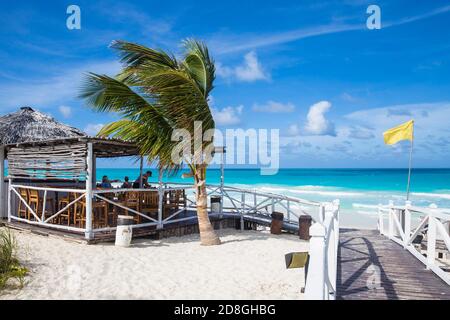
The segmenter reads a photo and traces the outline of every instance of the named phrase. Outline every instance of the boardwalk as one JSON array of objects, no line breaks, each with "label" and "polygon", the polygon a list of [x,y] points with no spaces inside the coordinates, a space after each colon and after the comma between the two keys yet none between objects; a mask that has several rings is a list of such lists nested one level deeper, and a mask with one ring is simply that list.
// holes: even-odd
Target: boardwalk
[{"label": "boardwalk", "polygon": [[[337,299],[450,299],[450,287],[433,273],[425,269],[424,265],[406,250],[386,237],[379,235],[378,231],[372,230],[341,229],[338,257],[337,278]],[[377,289],[374,281],[377,277],[376,274],[380,274],[381,283]]]}]

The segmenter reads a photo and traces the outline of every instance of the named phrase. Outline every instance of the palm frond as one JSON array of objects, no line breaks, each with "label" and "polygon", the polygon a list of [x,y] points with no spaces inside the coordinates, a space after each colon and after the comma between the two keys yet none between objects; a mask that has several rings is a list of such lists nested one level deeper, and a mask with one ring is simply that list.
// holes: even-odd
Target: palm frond
[{"label": "palm frond", "polygon": [[99,134],[103,136],[113,136],[121,139],[134,141],[138,144],[141,154],[149,157],[150,161],[157,160],[161,168],[173,170],[179,169],[179,164],[172,163],[171,154],[174,147],[178,145],[179,141],[171,141],[172,132],[176,129],[185,129],[191,132],[192,138],[190,142],[191,149],[194,145],[193,141],[194,121],[202,121],[203,131],[214,128],[215,124],[208,103],[208,96],[213,87],[215,73],[214,62],[209,55],[207,47],[199,41],[189,39],[184,42],[184,53],[183,60],[177,61],[173,54],[124,41],[115,41],[111,46],[118,51],[124,66],[122,70],[115,78],[91,73],[86,76],[80,95],[95,110],[102,112],[115,112],[122,116],[121,120],[106,125]]}]

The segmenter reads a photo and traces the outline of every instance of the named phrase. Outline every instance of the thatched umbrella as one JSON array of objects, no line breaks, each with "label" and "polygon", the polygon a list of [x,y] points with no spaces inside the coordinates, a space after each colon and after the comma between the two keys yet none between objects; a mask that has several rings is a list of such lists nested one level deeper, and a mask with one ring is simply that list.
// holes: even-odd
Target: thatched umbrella
[{"label": "thatched umbrella", "polygon": [[29,142],[67,138],[82,137],[87,135],[76,128],[68,126],[58,122],[53,118],[38,111],[33,110],[31,107],[22,107],[19,111],[0,117],[0,145],[3,145],[16,143]]}]

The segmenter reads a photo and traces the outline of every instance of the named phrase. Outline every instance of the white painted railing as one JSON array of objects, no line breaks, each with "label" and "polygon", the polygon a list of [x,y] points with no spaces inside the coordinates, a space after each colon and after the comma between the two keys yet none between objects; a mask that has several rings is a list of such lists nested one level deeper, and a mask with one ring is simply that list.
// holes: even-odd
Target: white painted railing
[{"label": "white painted railing", "polygon": [[[449,267],[450,261],[450,209],[443,209],[435,207],[421,207],[413,206],[410,201],[406,201],[404,206],[395,205],[391,200],[387,206],[379,205],[376,208],[378,212],[378,231],[383,235],[402,246],[407,250],[444,281],[450,285],[450,273],[443,270],[442,267]],[[422,246],[425,242],[426,239],[426,250],[422,250]],[[437,256],[437,252],[442,255],[441,259]]]},{"label": "white painted railing", "polygon": [[[195,191],[192,184],[170,183],[160,183],[157,188],[145,189],[103,189],[91,190],[93,202],[98,201],[104,202],[120,211],[126,210],[130,215],[137,215],[141,217],[141,223],[134,224],[132,228],[140,228],[154,226],[161,229],[165,225],[183,221],[197,219],[196,215],[183,215],[187,209],[195,210]],[[244,225],[244,219],[251,217],[257,219],[271,219],[270,214],[276,211],[284,214],[284,221],[292,225],[297,225],[299,216],[304,214],[308,214],[323,221],[322,209],[328,204],[308,200],[252,190],[243,189],[221,185],[207,185],[208,196],[217,195],[222,196],[222,205],[219,213],[210,213],[211,216],[226,214],[240,217],[242,229]],[[77,227],[52,223],[52,221],[72,206],[82,201],[86,201],[87,195],[86,189],[51,187],[47,186],[41,187],[17,184],[11,184],[9,188],[9,219],[17,221],[76,232],[88,232],[87,228]],[[158,192],[159,200],[159,205],[157,217],[151,217],[133,208],[129,208],[119,201],[113,201],[120,196],[129,192]],[[162,200],[165,193],[177,190],[185,190],[187,203],[185,207],[180,208],[166,217],[163,217],[163,209]],[[47,195],[52,193],[77,194],[73,201],[56,212],[47,213],[46,207]],[[20,189],[31,190],[38,190],[44,202],[39,204],[39,208],[29,207],[28,203],[20,194]],[[18,216],[12,207],[15,201],[21,202],[32,215],[32,219],[25,219]],[[114,225],[100,227],[91,225],[89,233],[108,232],[117,229]],[[105,194],[114,194],[114,199],[109,199]]]},{"label": "white painted railing", "polygon": [[[75,232],[84,232],[86,229],[72,226],[62,225],[53,223],[51,222],[64,212],[86,197],[86,192],[82,189],[64,188],[42,187],[13,184],[8,184],[8,219],[9,221],[13,220],[30,224],[70,231]],[[49,192],[60,193],[71,193],[76,194],[76,198],[72,201],[56,212],[47,213],[47,196]],[[43,192],[42,200],[38,202],[39,206],[35,206],[31,207],[29,203],[24,199],[20,193],[20,189],[29,190],[33,190]],[[13,196],[17,197],[18,203],[25,208],[31,214],[32,218],[28,219],[25,217],[20,217],[17,212],[13,214]]]},{"label": "white painted railing", "polygon": [[320,210],[320,221],[313,224],[310,228],[310,236],[309,251],[310,253],[308,271],[306,279],[305,292],[305,298],[311,300],[332,300],[336,299],[336,288],[338,255],[339,233],[339,221],[340,207],[339,200],[335,200],[333,203],[326,205],[321,205]]}]

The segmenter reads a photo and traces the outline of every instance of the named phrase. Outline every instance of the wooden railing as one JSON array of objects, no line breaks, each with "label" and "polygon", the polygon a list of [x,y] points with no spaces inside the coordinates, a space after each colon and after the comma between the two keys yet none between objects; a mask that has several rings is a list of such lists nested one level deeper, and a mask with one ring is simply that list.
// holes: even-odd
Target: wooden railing
[{"label": "wooden railing", "polygon": [[339,200],[335,200],[333,203],[320,206],[320,212],[319,221],[313,224],[310,229],[310,238],[309,251],[310,253],[308,271],[306,278],[305,293],[305,298],[312,300],[333,300],[336,298],[337,258],[339,238],[339,221],[340,207]]},{"label": "wooden railing", "polygon": [[378,229],[381,235],[387,236],[388,238],[402,246],[425,265],[427,269],[431,270],[444,281],[450,285],[450,273],[443,270],[450,268],[450,209],[442,209],[435,206],[427,207],[429,208],[413,206],[410,201],[406,201],[404,205],[395,205],[391,200],[388,205],[371,206],[378,212]]}]

